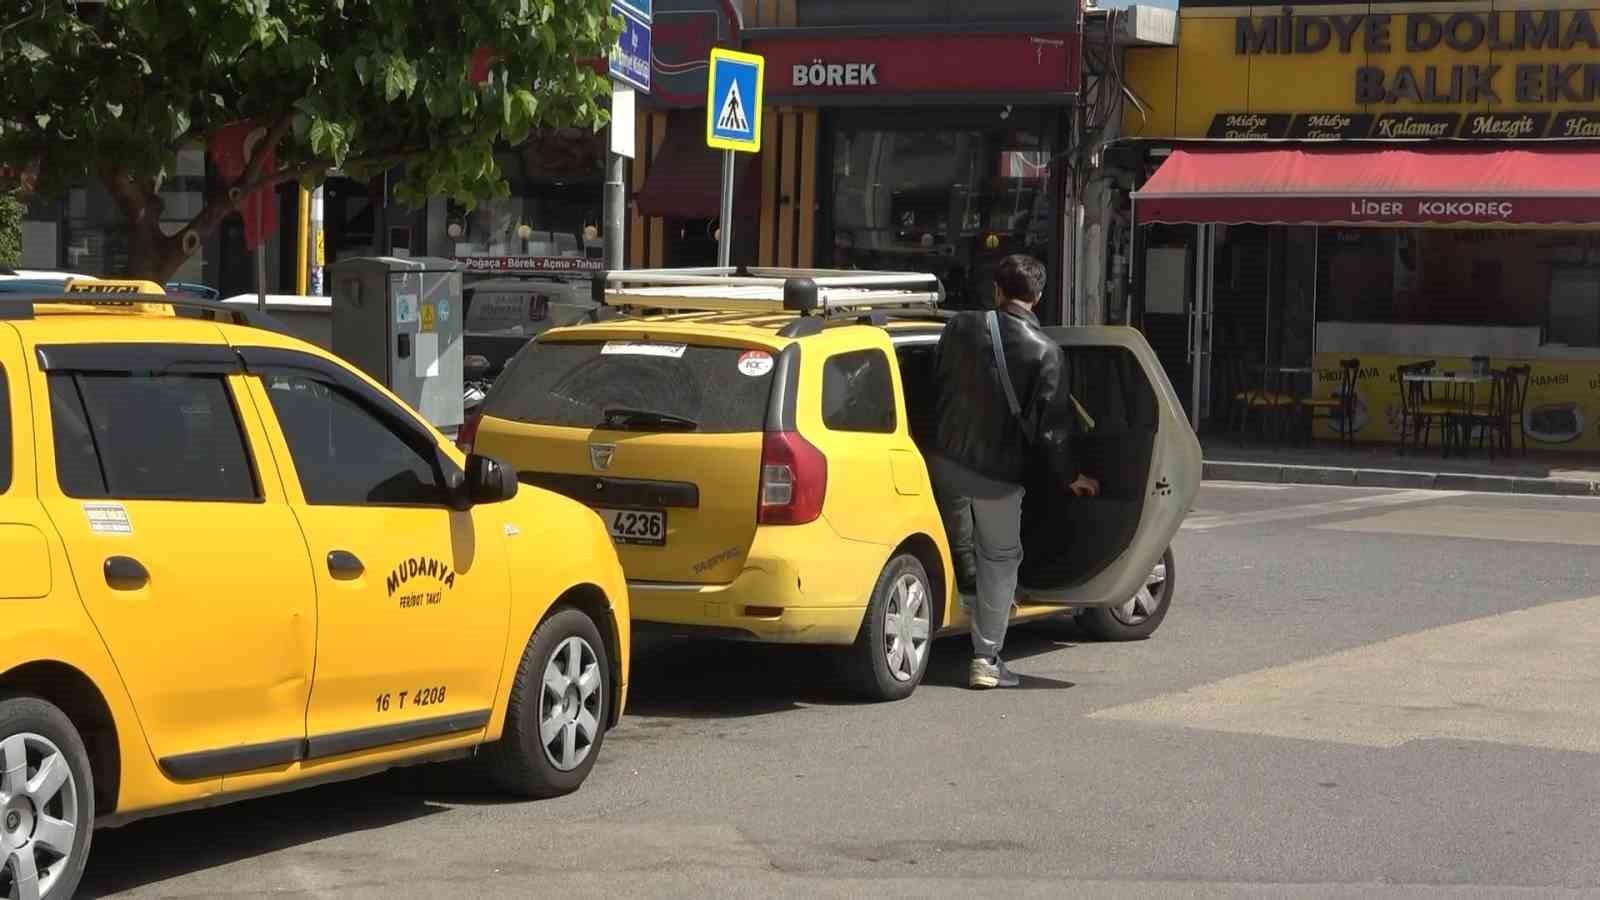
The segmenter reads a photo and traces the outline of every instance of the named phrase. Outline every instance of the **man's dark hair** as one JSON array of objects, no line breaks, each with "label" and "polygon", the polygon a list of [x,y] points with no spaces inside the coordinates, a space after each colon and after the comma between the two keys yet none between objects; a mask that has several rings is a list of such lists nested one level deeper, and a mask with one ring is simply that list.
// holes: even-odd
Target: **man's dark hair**
[{"label": "man's dark hair", "polygon": [[995,271],[994,281],[1004,298],[1030,304],[1038,301],[1042,293],[1046,278],[1045,266],[1034,257],[1024,254],[1014,254],[1003,259]]}]

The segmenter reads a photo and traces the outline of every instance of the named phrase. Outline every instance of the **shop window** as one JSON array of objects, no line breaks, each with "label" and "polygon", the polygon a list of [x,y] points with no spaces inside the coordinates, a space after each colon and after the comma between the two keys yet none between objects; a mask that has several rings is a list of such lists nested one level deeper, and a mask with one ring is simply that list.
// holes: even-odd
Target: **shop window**
[{"label": "shop window", "polygon": [[1562,264],[1553,267],[1550,280],[1548,321],[1546,339],[1548,343],[1589,347],[1600,346],[1600,267],[1571,264]]},{"label": "shop window", "polygon": [[[45,242],[59,245],[48,252],[60,258],[68,270],[98,276],[121,276],[129,271],[128,243],[124,216],[110,196],[97,183],[69,190],[64,199],[62,221],[54,228],[36,224],[29,232],[30,257],[43,258],[48,251],[31,249]],[[204,205],[206,181],[206,159],[203,149],[187,149],[178,152],[176,174],[162,182],[160,194],[162,204],[160,224],[166,233],[175,234],[188,224]],[[187,259],[171,279],[193,282],[205,282],[202,256],[197,252]]]},{"label": "shop window", "polygon": [[[865,120],[841,122],[832,132],[832,265],[843,268],[925,271],[939,276],[946,287],[948,306],[967,309],[988,303],[993,268],[1009,253],[1029,253],[1048,263],[1054,225],[1051,183],[1053,144],[1039,116],[1007,115],[984,125],[938,129],[918,127],[884,128]],[[1017,122],[1031,119],[1033,126],[1018,127]]]},{"label": "shop window", "polygon": [[[534,258],[602,259],[602,209],[603,147],[596,136],[575,131],[571,135],[558,131],[538,133],[526,145],[495,155],[510,188],[509,197],[483,198],[471,209],[452,203],[448,209],[447,234],[452,256],[506,260]],[[494,267],[513,272],[520,267],[508,262]]]},{"label": "shop window", "polygon": [[1559,267],[1575,265],[1585,270],[1590,236],[1580,232],[1517,230],[1348,228],[1319,230],[1317,320],[1327,322],[1533,327],[1546,325],[1556,282],[1552,275]]}]

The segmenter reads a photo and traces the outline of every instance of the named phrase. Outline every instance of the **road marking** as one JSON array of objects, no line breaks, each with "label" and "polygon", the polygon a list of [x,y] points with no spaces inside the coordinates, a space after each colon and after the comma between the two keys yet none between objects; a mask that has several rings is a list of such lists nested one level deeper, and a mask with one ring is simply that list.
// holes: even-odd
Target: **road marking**
[{"label": "road marking", "polygon": [[1464,492],[1448,491],[1410,490],[1354,498],[1270,509],[1189,518],[1182,524],[1182,531],[1207,531],[1228,527],[1236,527],[1340,514],[1367,508],[1407,505],[1462,496]]},{"label": "road marking", "polygon": [[1579,600],[1553,603],[1426,630],[1322,657],[1232,677],[1194,689],[1093,713],[1090,718],[1179,725],[1203,730],[1390,748],[1425,739],[1466,740],[1600,754],[1600,653],[1600,596]]},{"label": "road marking", "polygon": [[1204,481],[1201,489],[1221,489],[1267,491],[1282,491],[1291,489],[1294,485],[1240,482]]},{"label": "road marking", "polygon": [[1593,513],[1545,509],[1499,508],[1442,505],[1434,507],[1403,510],[1347,521],[1314,526],[1319,529],[1381,534],[1404,534],[1514,542],[1562,544],[1580,546],[1600,546],[1600,517]]}]

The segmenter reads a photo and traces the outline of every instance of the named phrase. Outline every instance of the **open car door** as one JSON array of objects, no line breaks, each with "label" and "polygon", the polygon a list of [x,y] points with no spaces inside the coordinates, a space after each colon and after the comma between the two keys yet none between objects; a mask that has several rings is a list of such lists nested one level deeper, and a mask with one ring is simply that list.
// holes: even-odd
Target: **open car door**
[{"label": "open car door", "polygon": [[1020,574],[1019,603],[1092,608],[1121,607],[1147,585],[1192,505],[1202,477],[1201,446],[1153,349],[1135,329],[1120,327],[1057,327],[1045,329],[1065,350],[1071,390],[1080,408],[1079,432],[1073,446],[1080,470],[1100,480],[1101,494],[1094,498],[1077,498],[1041,464],[1033,467],[1026,486],[1022,532],[1025,557]]}]

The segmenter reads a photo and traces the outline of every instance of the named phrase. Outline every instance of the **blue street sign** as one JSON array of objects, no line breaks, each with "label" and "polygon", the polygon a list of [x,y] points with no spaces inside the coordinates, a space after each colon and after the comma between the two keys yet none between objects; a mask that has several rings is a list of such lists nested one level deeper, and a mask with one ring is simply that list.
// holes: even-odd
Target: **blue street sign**
[{"label": "blue street sign", "polygon": [[[621,0],[613,0],[612,11],[623,19],[625,27],[610,55],[609,62],[610,76],[615,80],[631,86],[645,94],[650,93],[652,68],[651,43],[652,30],[648,19],[641,20],[627,10],[634,5]],[[648,11],[649,1],[644,0],[643,4]]]},{"label": "blue street sign", "polygon": [[761,150],[762,93],[764,78],[764,57],[717,48],[711,51],[708,81],[707,127],[707,145],[711,148],[755,153]]},{"label": "blue street sign", "polygon": [[653,19],[652,0],[613,0],[613,6],[622,8],[646,24],[650,24]]}]

